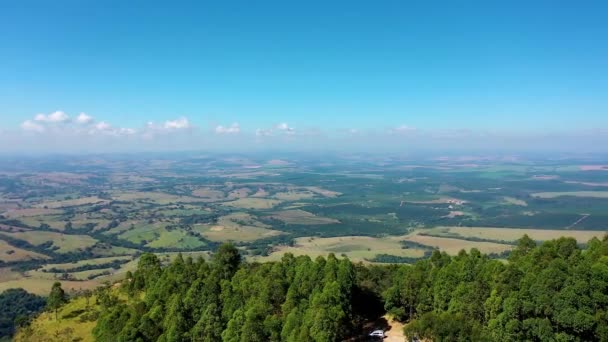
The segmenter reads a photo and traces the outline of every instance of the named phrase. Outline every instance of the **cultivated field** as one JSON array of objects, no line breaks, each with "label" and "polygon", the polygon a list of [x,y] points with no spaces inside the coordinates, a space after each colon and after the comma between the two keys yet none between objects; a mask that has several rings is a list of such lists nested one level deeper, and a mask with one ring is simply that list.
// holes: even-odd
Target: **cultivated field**
[{"label": "cultivated field", "polygon": [[336,223],[340,223],[340,221],[336,219],[324,217],[317,216],[309,212],[302,210],[297,209],[293,210],[286,210],[274,212],[270,217],[281,221],[288,224],[311,225],[319,225]]},{"label": "cultivated field", "polygon": [[505,203],[513,205],[522,206],[527,206],[527,202],[523,200],[512,197],[506,196],[502,198],[504,198]]},{"label": "cultivated field", "polygon": [[120,238],[138,244],[143,244],[149,247],[156,248],[195,248],[204,246],[206,244],[194,235],[189,234],[182,228],[175,227],[171,222],[156,222],[154,223],[139,223],[135,224],[127,230],[117,236]]},{"label": "cultivated field", "polygon": [[490,242],[467,241],[461,239],[419,235],[415,233],[406,237],[404,240],[410,241],[433,247],[452,255],[456,255],[462,250],[468,251],[474,247],[483,253],[501,253],[510,250],[514,247],[512,245]]},{"label": "cultivated field", "polygon": [[32,228],[37,228],[44,224],[49,226],[51,228],[57,230],[64,230],[65,228],[66,222],[63,221],[60,216],[56,215],[50,215],[48,216],[31,216],[23,217],[19,218],[19,221]]},{"label": "cultivated field", "polygon": [[250,214],[239,212],[220,217],[215,225],[199,225],[194,228],[206,238],[212,241],[226,241],[247,242],[279,235],[283,234],[281,231],[273,230],[267,225],[257,220]]},{"label": "cultivated field", "polygon": [[548,199],[567,196],[578,197],[602,198],[608,198],[608,191],[572,191],[568,192],[541,192],[532,194],[533,197]]},{"label": "cultivated field", "polygon": [[44,255],[34,252],[15,247],[0,239],[0,261],[7,262],[24,261],[38,259],[48,259],[48,257]]},{"label": "cultivated field", "polygon": [[200,188],[193,191],[192,190],[192,195],[197,197],[201,197],[212,201],[218,201],[223,200],[225,196],[223,191],[205,187],[206,188]]},{"label": "cultivated field", "polygon": [[65,200],[44,202],[36,206],[39,208],[44,208],[55,209],[69,207],[87,205],[106,204],[109,200],[101,199],[95,196],[90,197],[84,197],[76,199]]},{"label": "cultivated field", "polygon": [[3,282],[0,282],[0,292],[13,288],[22,288],[29,292],[40,295],[48,295],[52,286],[55,281],[59,281],[62,283],[62,287],[66,292],[70,291],[71,292],[78,291],[84,289],[94,289],[101,284],[98,280],[73,281],[67,281],[51,279],[47,279],[39,277],[30,277],[26,274],[20,274],[20,278]]},{"label": "cultivated field", "polygon": [[266,257],[255,257],[254,259],[258,261],[267,261],[278,260],[286,253],[291,253],[295,255],[308,255],[314,258],[318,256],[326,256],[330,253],[336,254],[337,256],[344,255],[356,262],[361,261],[366,262],[379,254],[387,254],[391,255],[416,258],[424,256],[424,250],[412,248],[403,248],[399,241],[401,240],[396,237],[379,238],[363,236],[347,236],[343,237],[322,238],[310,237],[297,238],[293,246],[282,246],[278,248]]},{"label": "cultivated field", "polygon": [[122,256],[118,257],[106,257],[100,258],[86,259],[75,262],[70,263],[52,264],[48,264],[42,267],[41,270],[49,270],[54,268],[58,270],[67,270],[72,269],[78,267],[89,265],[95,266],[104,264],[112,262],[118,260],[130,260],[133,258],[129,256]]},{"label": "cultivated field", "polygon": [[[95,285],[101,281],[118,279],[136,264],[136,259],[111,270],[101,262],[99,269],[88,269],[93,263],[118,257],[127,259],[144,252],[161,253],[170,258],[168,251],[208,256],[220,242],[233,241],[247,255],[272,254],[255,260],[275,260],[287,252],[312,255],[344,254],[357,261],[408,262],[427,255],[435,247],[450,253],[477,248],[483,252],[500,253],[511,249],[515,240],[526,234],[538,241],[570,236],[585,244],[593,236],[601,237],[608,228],[608,173],[605,160],[577,159],[542,160],[519,157],[502,159],[495,156],[479,157],[475,156],[409,159],[402,156],[341,155],[318,157],[297,154],[264,156],[202,155],[195,153],[162,157],[144,155],[132,158],[105,156],[53,159],[51,169],[47,161],[25,160],[19,166],[0,162],[0,258],[19,271],[0,278],[1,286],[22,286],[40,293],[47,293],[54,279],[62,274],[42,274],[41,267],[71,270],[69,276],[82,280],[108,270],[112,274],[81,282],[66,282],[75,288]],[[37,262],[30,260],[43,254],[53,257]],[[28,243],[11,242],[8,236]]]},{"label": "cultivated field", "polygon": [[146,244],[146,246],[154,248],[180,248],[187,249],[198,248],[206,245],[206,243],[202,241],[195,236],[189,234],[185,231],[181,229],[174,229],[170,230],[164,229],[158,231],[157,237],[152,241]]},{"label": "cultivated field", "polygon": [[159,204],[182,203],[186,203],[199,202],[202,200],[194,197],[186,196],[179,196],[165,193],[157,192],[147,192],[122,192],[114,193],[112,196],[113,199],[121,201],[134,201],[149,202]]},{"label": "cultivated field", "polygon": [[3,213],[2,215],[8,218],[12,219],[24,217],[34,216],[49,215],[53,215],[62,213],[62,211],[55,209],[33,208],[29,208],[25,209],[13,209]]},{"label": "cultivated field", "polygon": [[531,238],[538,241],[544,241],[558,238],[563,236],[575,238],[580,243],[585,243],[594,237],[601,239],[608,231],[591,231],[569,230],[555,230],[533,229],[501,228],[483,227],[439,227],[423,231],[433,235],[457,235],[463,237],[472,237],[495,240],[510,241],[516,241],[526,234]]},{"label": "cultivated field", "polygon": [[309,191],[304,191],[293,190],[289,191],[276,193],[273,197],[280,200],[285,201],[295,201],[309,199],[313,198],[315,195],[313,192]]},{"label": "cultivated field", "polygon": [[83,250],[96,244],[97,240],[87,235],[70,235],[46,231],[26,231],[24,232],[18,232],[12,233],[4,232],[0,232],[0,234],[12,237],[16,239],[23,240],[33,245],[38,246],[48,242],[52,242],[52,247],[57,248],[54,252],[61,253],[77,252],[75,251]]},{"label": "cultivated field", "polygon": [[273,199],[257,198],[241,198],[236,200],[222,203],[223,205],[233,207],[244,209],[270,209],[283,202],[282,201]]}]

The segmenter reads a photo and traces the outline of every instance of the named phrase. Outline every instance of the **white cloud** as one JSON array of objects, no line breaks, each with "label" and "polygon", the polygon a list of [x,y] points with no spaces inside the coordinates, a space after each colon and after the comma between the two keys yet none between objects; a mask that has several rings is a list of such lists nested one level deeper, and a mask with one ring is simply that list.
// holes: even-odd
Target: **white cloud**
[{"label": "white cloud", "polygon": [[157,124],[151,121],[147,122],[143,129],[140,132],[142,137],[146,139],[151,139],[157,136],[173,133],[180,131],[187,130],[194,128],[187,118],[183,117],[173,120],[168,120],[161,124]]},{"label": "white cloud", "polygon": [[296,132],[294,128],[289,126],[287,123],[283,122],[278,124],[277,124],[271,128],[265,129],[257,129],[256,132],[256,136],[261,137],[273,136],[278,135],[295,135]]},{"label": "white cloud", "polygon": [[102,121],[95,125],[95,129],[102,131],[106,131],[110,129],[111,129],[111,125],[107,123],[104,121]]},{"label": "white cloud", "polygon": [[80,124],[88,124],[93,122],[94,120],[95,119],[91,116],[86,114],[87,113],[81,112],[76,119],[76,122]]},{"label": "white cloud", "polygon": [[118,133],[122,135],[133,135],[137,133],[138,132],[134,129],[130,128],[119,128]]},{"label": "white cloud", "polygon": [[282,131],[289,133],[289,132],[293,132],[295,131],[294,128],[290,127],[289,126],[288,124],[283,122],[284,123],[279,123],[276,127],[277,130]]},{"label": "white cloud", "polygon": [[191,128],[191,125],[188,119],[184,117],[180,117],[179,119],[166,121],[163,126],[165,129],[169,130],[186,129]]},{"label": "white cloud", "polygon": [[114,127],[110,124],[104,121],[101,121],[93,126],[88,133],[91,135],[99,135],[116,136],[114,137],[123,136],[127,136],[136,134],[137,133],[136,129],[119,127]]},{"label": "white cloud", "polygon": [[52,113],[47,115],[43,114],[37,114],[34,119],[35,121],[53,123],[61,123],[68,122],[70,119],[68,115],[62,111],[56,111]]},{"label": "white cloud", "polygon": [[44,126],[39,124],[34,121],[30,120],[26,120],[21,124],[21,128],[26,131],[36,132],[40,133],[45,131],[45,127]]},{"label": "white cloud", "polygon": [[272,134],[272,130],[268,129],[256,129],[256,131],[255,135],[259,137],[266,136],[271,136]]},{"label": "white cloud", "polygon": [[390,130],[389,131],[390,134],[406,134],[411,133],[416,131],[416,128],[409,126],[405,125],[401,125],[399,126],[394,128]]},{"label": "white cloud", "polygon": [[226,127],[221,125],[219,125],[215,128],[215,132],[218,134],[236,134],[240,133],[240,127],[238,123],[234,123],[231,125]]}]

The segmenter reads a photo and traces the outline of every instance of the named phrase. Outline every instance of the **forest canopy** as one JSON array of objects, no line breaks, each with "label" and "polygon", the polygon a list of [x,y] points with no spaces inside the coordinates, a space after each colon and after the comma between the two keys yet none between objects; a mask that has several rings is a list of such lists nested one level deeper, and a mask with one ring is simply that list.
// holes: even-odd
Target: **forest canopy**
[{"label": "forest canopy", "polygon": [[594,238],[582,249],[573,238],[561,238],[538,245],[525,236],[518,243],[508,260],[496,260],[473,249],[453,257],[435,250],[429,258],[410,265],[372,265],[354,264],[346,258],[295,256],[287,253],[279,262],[257,263],[243,262],[238,249],[231,245],[222,245],[210,260],[178,257],[165,267],[154,254],[142,254],[137,270],[128,274],[120,287],[110,286],[98,290],[97,299],[102,311],[93,332],[97,341],[340,341],[370,333],[362,328],[366,322],[372,322],[386,313],[405,323],[405,335],[411,339],[416,338],[439,341],[608,341],[608,237],[601,240]]}]

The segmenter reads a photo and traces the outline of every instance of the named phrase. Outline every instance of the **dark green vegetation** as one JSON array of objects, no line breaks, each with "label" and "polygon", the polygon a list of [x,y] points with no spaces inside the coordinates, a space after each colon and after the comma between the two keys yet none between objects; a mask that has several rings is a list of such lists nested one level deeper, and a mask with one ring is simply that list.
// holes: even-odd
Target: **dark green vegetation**
[{"label": "dark green vegetation", "polygon": [[[215,255],[212,262],[208,263],[201,259],[195,262],[190,258],[184,259],[180,256],[168,267],[162,269],[158,259],[153,254],[145,254],[140,260],[138,269],[122,284],[129,296],[128,302],[120,301],[117,296],[106,304],[93,334],[98,341],[325,341],[339,341],[354,333],[364,304],[356,302],[366,299],[357,283],[355,266],[346,259],[339,260],[332,256],[313,261],[308,257],[294,257],[287,254],[281,262],[260,264],[241,263],[239,251],[231,245],[223,245]],[[141,301],[140,291],[146,293]]]},{"label": "dark green vegetation", "polygon": [[45,302],[44,298],[29,293],[21,289],[11,289],[0,293],[0,341],[9,340],[13,334],[16,326],[17,327],[28,323],[26,322],[45,307]]},{"label": "dark green vegetation", "polygon": [[563,238],[546,242],[537,247],[535,242],[524,236],[506,263],[493,260],[473,249],[453,257],[435,250],[429,259],[402,266],[366,266],[353,264],[348,259],[324,258],[294,257],[288,254],[280,261],[261,264],[241,262],[239,252],[230,245],[222,246],[211,262],[179,257],[165,268],[153,254],[145,254],[140,260],[138,269],[122,283],[121,291],[129,295],[127,300],[108,290],[94,334],[98,341],[338,341],[358,336],[364,323],[378,318],[383,313],[382,306],[397,318],[406,322],[406,336],[443,341],[608,341],[608,238],[591,240],[586,250],[581,250],[574,239]]},{"label": "dark green vegetation", "polygon": [[474,250],[468,254],[464,252],[453,258],[435,252],[430,259],[418,262],[414,265],[401,267],[394,276],[392,286],[385,293],[386,309],[401,319],[412,321],[406,328],[406,334],[431,339],[435,341],[608,341],[608,238],[591,240],[586,250],[581,250],[574,239],[563,238],[546,242],[537,248],[530,238],[524,237],[519,242],[506,264],[498,261],[494,261]]},{"label": "dark green vegetation", "polygon": [[49,295],[47,301],[47,308],[50,310],[55,312],[55,319],[58,320],[58,310],[61,306],[67,302],[67,297],[59,282],[55,282],[52,287]]}]

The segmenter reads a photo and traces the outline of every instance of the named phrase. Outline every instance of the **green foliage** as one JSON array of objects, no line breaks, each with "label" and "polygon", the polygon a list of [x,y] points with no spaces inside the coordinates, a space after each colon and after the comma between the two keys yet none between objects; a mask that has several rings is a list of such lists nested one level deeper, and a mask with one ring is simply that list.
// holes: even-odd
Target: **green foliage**
[{"label": "green foliage", "polygon": [[58,320],[57,313],[59,308],[67,302],[67,297],[64,291],[61,286],[61,282],[55,282],[53,285],[47,300],[47,308],[55,312],[55,319]]},{"label": "green foliage", "polygon": [[412,266],[402,266],[395,272],[392,285],[384,292],[385,308],[400,319],[411,321],[406,327],[406,335],[439,341],[515,341],[519,340],[540,341],[605,341],[607,336],[606,320],[608,309],[608,236],[602,241],[594,239],[589,242],[587,250],[582,251],[573,238],[563,238],[546,242],[539,246],[526,236],[519,241],[507,264],[493,260],[473,249],[469,254],[462,252],[454,258],[436,252],[429,260],[420,261]]},{"label": "green foliage", "polygon": [[352,307],[353,297],[357,287],[357,277],[354,265],[346,259],[339,260],[332,255],[312,261],[308,256],[296,257],[287,254],[280,263],[250,264],[242,263],[238,250],[233,245],[223,245],[218,250],[210,264],[202,260],[195,262],[178,256],[169,266],[162,268],[153,255],[144,255],[137,270],[125,280],[131,294],[128,302],[114,301],[102,306],[103,310],[94,332],[97,341],[269,341],[339,341],[352,334],[355,314]]},{"label": "green foliage", "polygon": [[45,299],[39,296],[31,294],[22,289],[10,289],[0,293],[0,340],[11,337],[18,326],[26,325],[29,321],[31,317],[43,309],[45,305]]}]

